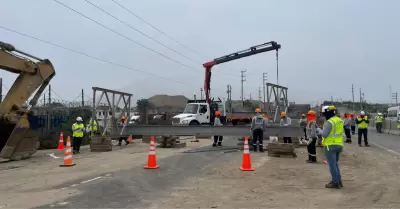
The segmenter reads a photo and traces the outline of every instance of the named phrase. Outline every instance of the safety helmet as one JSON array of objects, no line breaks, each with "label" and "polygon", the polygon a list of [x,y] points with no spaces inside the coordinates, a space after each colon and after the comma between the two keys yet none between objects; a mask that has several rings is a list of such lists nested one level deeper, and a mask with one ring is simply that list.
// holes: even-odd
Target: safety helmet
[{"label": "safety helmet", "polygon": [[77,116],[76,121],[81,122],[84,120],[80,117],[78,117]]},{"label": "safety helmet", "polygon": [[314,116],[316,115],[316,112],[312,110],[311,110],[309,111],[308,111],[307,115]]},{"label": "safety helmet", "polygon": [[280,115],[281,117],[285,117],[286,116],[286,112],[281,112]]},{"label": "safety helmet", "polygon": [[220,111],[215,111],[215,115],[218,116],[220,116]]},{"label": "safety helmet", "polygon": [[261,109],[260,108],[256,108],[255,111],[256,113],[260,113],[261,111]]},{"label": "safety helmet", "polygon": [[381,114],[383,113],[378,113],[379,116],[383,115]]},{"label": "safety helmet", "polygon": [[305,114],[301,114],[301,117],[306,117],[306,115]]},{"label": "safety helmet", "polygon": [[366,112],[362,111],[361,110],[360,115],[365,115],[365,113]]}]

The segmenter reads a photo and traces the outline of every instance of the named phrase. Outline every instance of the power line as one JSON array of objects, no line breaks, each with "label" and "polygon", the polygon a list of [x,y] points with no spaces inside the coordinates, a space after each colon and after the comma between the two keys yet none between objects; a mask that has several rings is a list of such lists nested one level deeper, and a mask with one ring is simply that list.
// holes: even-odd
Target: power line
[{"label": "power line", "polygon": [[172,37],[168,35],[164,32],[159,29],[155,26],[151,24],[133,12],[129,9],[124,6],[118,2],[114,0],[110,0],[112,1],[119,6],[143,22],[159,32],[168,38],[187,49],[205,59],[206,59],[205,56],[195,50],[194,50],[182,43],[178,41]]},{"label": "power line", "polygon": [[133,30],[139,33],[157,43],[174,52],[177,54],[181,55],[181,56],[186,58],[198,64],[198,62],[191,58],[181,53],[166,45],[161,42],[160,42],[143,32],[129,24],[116,17],[108,12],[97,5],[96,5],[88,0],[83,0],[85,1],[103,12],[114,19],[127,26]]},{"label": "power line", "polygon": [[65,4],[60,2],[59,0],[52,0],[59,4],[78,14],[83,17],[89,20],[118,35],[140,46],[161,56],[169,60],[188,68],[198,71],[196,68],[190,66],[178,61],[163,54],[151,48],[144,45],[139,42],[132,39],[116,31],[97,21],[72,8]]},{"label": "power line", "polygon": [[69,48],[50,42],[33,36],[23,33],[10,29],[0,25],[0,29],[1,28],[10,32],[24,36],[46,44],[72,52],[89,58],[109,64],[117,66],[123,68],[140,73],[156,77],[167,81],[171,81],[187,86],[192,86],[191,84],[183,83],[183,82],[172,79],[166,78],[152,73],[144,72],[146,71],[136,69],[126,66],[110,61],[99,58],[82,52]]}]

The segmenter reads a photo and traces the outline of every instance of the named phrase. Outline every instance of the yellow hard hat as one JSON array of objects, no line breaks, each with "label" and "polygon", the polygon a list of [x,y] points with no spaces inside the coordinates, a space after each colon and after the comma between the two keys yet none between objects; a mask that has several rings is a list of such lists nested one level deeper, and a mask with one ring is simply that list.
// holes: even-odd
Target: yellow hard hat
[{"label": "yellow hard hat", "polygon": [[262,112],[261,111],[261,109],[260,108],[256,108],[255,112],[258,113]]}]

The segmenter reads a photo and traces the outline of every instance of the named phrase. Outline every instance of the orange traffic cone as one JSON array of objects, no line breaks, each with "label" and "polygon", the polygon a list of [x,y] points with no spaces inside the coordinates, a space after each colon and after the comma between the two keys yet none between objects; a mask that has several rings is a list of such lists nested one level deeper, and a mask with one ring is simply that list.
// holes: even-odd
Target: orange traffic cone
[{"label": "orange traffic cone", "polygon": [[64,150],[64,143],[63,136],[63,132],[61,132],[60,135],[59,139],[58,150]]},{"label": "orange traffic cone", "polygon": [[156,169],[160,167],[161,166],[157,165],[156,161],[155,144],[154,136],[151,136],[150,147],[148,158],[148,162],[146,166],[143,168],[148,169]]},{"label": "orange traffic cone", "polygon": [[128,138],[128,142],[131,143],[133,142],[132,137],[132,136],[131,134]]},{"label": "orange traffic cone", "polygon": [[68,135],[67,142],[65,152],[64,160],[64,164],[62,165],[59,166],[61,167],[68,167],[76,165],[72,161],[72,154],[70,138]]},{"label": "orange traffic cone", "polygon": [[251,159],[249,149],[248,141],[248,137],[245,137],[244,148],[243,156],[242,161],[242,167],[241,165],[240,170],[245,171],[253,171],[256,169],[252,168],[251,161]]}]

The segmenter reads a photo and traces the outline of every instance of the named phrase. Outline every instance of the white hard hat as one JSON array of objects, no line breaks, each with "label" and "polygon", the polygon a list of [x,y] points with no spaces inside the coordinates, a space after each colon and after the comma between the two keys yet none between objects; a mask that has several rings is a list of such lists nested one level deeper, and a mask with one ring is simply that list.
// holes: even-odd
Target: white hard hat
[{"label": "white hard hat", "polygon": [[322,112],[327,112],[329,108],[329,106],[323,106],[322,108]]},{"label": "white hard hat", "polygon": [[365,112],[363,111],[360,112],[361,115],[365,115]]},{"label": "white hard hat", "polygon": [[83,121],[81,117],[77,117],[76,120],[77,121]]},{"label": "white hard hat", "polygon": [[378,113],[378,115],[382,115],[382,113]]}]

